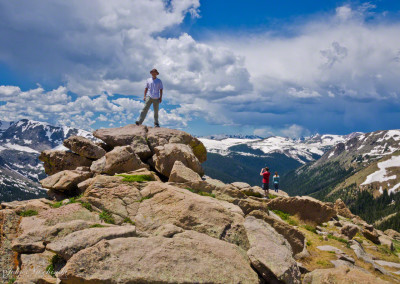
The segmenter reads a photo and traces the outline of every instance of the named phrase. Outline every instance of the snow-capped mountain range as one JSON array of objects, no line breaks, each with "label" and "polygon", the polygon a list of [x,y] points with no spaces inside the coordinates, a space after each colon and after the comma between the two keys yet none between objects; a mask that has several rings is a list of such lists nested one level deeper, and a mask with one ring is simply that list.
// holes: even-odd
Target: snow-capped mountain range
[{"label": "snow-capped mountain range", "polygon": [[46,123],[24,119],[13,123],[1,121],[0,144],[0,200],[11,200],[21,198],[32,198],[36,196],[43,195],[45,191],[40,187],[39,180],[45,177],[44,170],[42,164],[38,159],[40,152],[47,149],[62,148],[62,141],[70,136],[75,135],[82,136],[93,139],[92,133],[86,131],[64,126],[54,126]]},{"label": "snow-capped mountain range", "polygon": [[283,154],[289,158],[294,159],[302,164],[312,161],[317,159],[334,146],[339,143],[343,143],[355,136],[363,134],[361,133],[353,133],[349,135],[321,135],[317,134],[313,136],[300,139],[295,139],[276,136],[265,138],[224,138],[220,139],[204,138],[199,138],[203,143],[209,152],[227,156],[233,152],[244,155],[257,155],[243,151],[244,147],[233,147],[242,145],[254,150],[261,150],[262,153],[267,155],[269,154],[276,153]]}]

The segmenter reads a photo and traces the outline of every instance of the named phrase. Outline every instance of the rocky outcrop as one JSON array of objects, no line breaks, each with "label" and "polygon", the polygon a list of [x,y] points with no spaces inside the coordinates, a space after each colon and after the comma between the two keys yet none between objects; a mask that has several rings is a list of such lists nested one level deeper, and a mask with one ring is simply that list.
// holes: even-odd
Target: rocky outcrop
[{"label": "rocky outcrop", "polygon": [[176,161],[180,161],[184,165],[192,170],[202,176],[204,172],[199,161],[189,146],[182,144],[166,144],[163,146],[158,146],[154,148],[155,154],[153,157],[153,160],[156,170],[165,176],[169,177],[171,173],[173,167]]},{"label": "rocky outcrop", "polygon": [[77,189],[77,185],[81,182],[93,176],[92,172],[87,172],[75,170],[64,170],[48,177],[40,181],[42,186],[45,188],[63,192],[73,191]]},{"label": "rocky outcrop", "polygon": [[310,197],[291,197],[287,198],[276,198],[272,200],[268,203],[269,208],[274,210],[278,210],[295,215],[296,215],[303,220],[306,220],[314,222],[318,224],[329,221],[332,217],[336,215],[336,210],[324,203],[320,201]]},{"label": "rocky outcrop", "polygon": [[353,224],[347,224],[341,228],[341,234],[345,235],[346,236],[350,239],[352,239],[359,231],[359,227]]},{"label": "rocky outcrop", "polygon": [[106,144],[112,146],[110,147],[124,146],[132,144],[136,136],[142,137],[146,137],[148,130],[146,126],[138,126],[131,124],[123,127],[115,128],[111,128],[99,129],[93,132],[94,137],[98,138],[105,142]]},{"label": "rocky outcrop", "polygon": [[258,210],[256,210],[251,212],[248,216],[253,216],[260,219],[264,221],[270,225],[289,242],[293,252],[293,257],[297,254],[302,252],[305,248],[305,235],[301,232],[292,226],[280,220],[269,215],[265,212]]},{"label": "rocky outcrop", "polygon": [[44,168],[47,175],[52,175],[61,171],[68,170],[74,170],[78,167],[83,166],[91,166],[92,160],[89,159],[71,152],[51,150],[44,150],[40,155],[38,159],[44,163]]},{"label": "rocky outcrop", "polygon": [[275,282],[281,281],[285,283],[300,283],[300,272],[295,261],[292,256],[293,253],[290,244],[268,224],[262,220],[251,216],[246,217],[244,225],[250,242],[250,248],[247,252],[248,255],[252,264],[260,275],[267,281],[274,283]]},{"label": "rocky outcrop", "polygon": [[205,162],[207,158],[207,153],[206,149],[202,143],[196,138],[185,132],[173,129],[161,128],[148,128],[147,138],[152,152],[158,146],[164,146],[165,144],[172,143],[184,144],[190,146],[194,154],[201,163]]},{"label": "rocky outcrop", "polygon": [[376,230],[368,230],[366,227],[362,232],[363,236],[369,240],[376,244],[380,244],[379,236]]},{"label": "rocky outcrop", "polygon": [[149,232],[155,231],[161,225],[170,223],[182,228],[189,230],[194,230],[216,238],[220,238],[238,245],[244,248],[248,248],[248,240],[243,225],[244,220],[241,215],[229,210],[218,200],[193,193],[186,189],[182,189],[157,182],[151,182],[145,188],[140,191],[142,198],[148,198],[141,202],[136,215],[134,218],[137,228],[142,231]]},{"label": "rocky outcrop", "polygon": [[175,161],[169,177],[169,182],[184,183],[194,183],[202,181],[202,180],[199,174],[194,171],[186,166],[180,161]]},{"label": "rocky outcrop", "polygon": [[[4,282],[27,283],[301,283],[300,273],[307,273],[311,283],[319,283],[320,267],[344,266],[365,272],[378,273],[387,279],[397,279],[388,272],[397,269],[395,254],[383,255],[384,247],[378,247],[371,241],[363,239],[362,245],[354,240],[349,241],[350,249],[343,244],[360,228],[379,236],[379,240],[395,249],[393,238],[369,225],[356,216],[349,220],[340,202],[328,203],[305,197],[289,197],[283,191],[271,192],[271,199],[262,198],[264,193],[260,187],[238,182],[229,184],[204,176],[200,163],[206,160],[205,148],[197,139],[181,131],[131,125],[121,128],[98,130],[94,134],[106,142],[95,142],[73,137],[64,143],[74,152],[65,152],[59,156],[83,157],[91,162],[91,167],[76,163],[73,169],[61,170],[41,181],[49,190],[48,195],[60,201],[42,199],[4,203],[0,207],[0,266],[17,274],[6,278]],[[341,279],[341,270],[330,270],[329,279]]]},{"label": "rocky outcrop", "polygon": [[79,136],[72,136],[65,140],[64,139],[63,145],[69,149],[73,152],[83,157],[84,157],[95,160],[100,158],[106,154],[106,151],[102,148],[90,140],[86,138]]},{"label": "rocky outcrop", "polygon": [[142,168],[149,168],[149,166],[145,164],[141,161],[139,157],[133,150],[131,146],[118,146],[104,156],[100,159],[94,162],[91,166],[90,170],[95,173],[99,173],[104,174],[113,175],[117,173],[122,173],[136,170]]},{"label": "rocky outcrop", "polygon": [[[176,160],[199,175],[205,174],[200,164],[206,160],[206,151],[203,144],[196,138],[185,132],[166,128],[148,128],[144,126],[128,125],[120,128],[100,129],[95,131],[93,135],[102,140],[95,143],[84,137],[72,136],[64,141],[64,145],[73,152],[49,150],[41,153],[40,158],[44,163],[45,170],[51,177],[42,181],[45,187],[49,189],[48,194],[53,199],[60,200],[67,196],[59,192],[75,190],[78,194],[84,192],[90,184],[91,175],[85,174],[80,177],[86,177],[77,184],[76,172],[65,172],[61,175],[52,176],[66,170],[77,170],[81,172],[90,172],[94,174],[112,175],[130,172],[140,169],[154,169],[161,175],[169,177]],[[183,175],[190,174],[186,178],[188,183],[202,183],[201,179],[188,171],[181,172],[184,168],[178,163],[177,167],[171,181],[183,183]],[[62,183],[61,187],[56,181],[62,177]]]},{"label": "rocky outcrop", "polygon": [[336,210],[337,214],[338,215],[351,219],[355,217],[351,212],[343,201],[340,198],[335,201],[334,208]]},{"label": "rocky outcrop", "polygon": [[248,258],[241,252],[239,248],[233,245],[197,232],[188,231],[175,235],[171,238],[158,237],[140,238],[121,238],[101,242],[94,246],[81,251],[72,257],[64,268],[64,283],[98,282],[103,283],[250,283],[258,283],[258,277],[255,271],[251,269]]},{"label": "rocky outcrop", "polygon": [[73,255],[85,248],[90,247],[96,244],[102,240],[109,240],[119,238],[133,237],[137,236],[136,229],[134,226],[120,226],[122,227],[90,228],[74,232],[65,236],[65,237],[58,240],[49,244],[46,248],[50,251],[54,252],[62,257],[66,260],[70,259]]}]

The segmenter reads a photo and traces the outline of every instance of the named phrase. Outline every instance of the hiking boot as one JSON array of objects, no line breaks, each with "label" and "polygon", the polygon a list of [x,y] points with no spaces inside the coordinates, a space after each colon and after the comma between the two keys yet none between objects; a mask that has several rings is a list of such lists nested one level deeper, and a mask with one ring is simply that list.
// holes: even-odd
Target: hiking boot
[{"label": "hiking boot", "polygon": [[135,123],[138,127],[140,125],[139,121],[136,121]]},{"label": "hiking boot", "polygon": [[159,128],[161,126],[158,124],[154,124],[154,127]]}]

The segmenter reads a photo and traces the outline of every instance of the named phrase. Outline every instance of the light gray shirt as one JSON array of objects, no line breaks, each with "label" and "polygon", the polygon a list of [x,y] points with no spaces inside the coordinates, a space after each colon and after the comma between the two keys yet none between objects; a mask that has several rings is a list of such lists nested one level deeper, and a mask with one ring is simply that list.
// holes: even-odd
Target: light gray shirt
[{"label": "light gray shirt", "polygon": [[157,78],[156,79],[150,78],[146,80],[146,87],[144,87],[148,89],[148,94],[151,98],[155,99],[159,99],[160,97],[160,90],[163,89],[163,85],[161,80]]}]

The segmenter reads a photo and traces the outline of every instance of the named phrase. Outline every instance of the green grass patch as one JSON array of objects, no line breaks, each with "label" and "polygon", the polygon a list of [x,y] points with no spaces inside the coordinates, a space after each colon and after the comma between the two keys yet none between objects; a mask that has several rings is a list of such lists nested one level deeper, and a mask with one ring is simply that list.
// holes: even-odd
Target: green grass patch
[{"label": "green grass patch", "polygon": [[311,225],[307,224],[303,225],[302,227],[311,232],[317,234],[317,231],[315,227]]},{"label": "green grass patch", "polygon": [[87,202],[79,201],[83,207],[90,211],[93,211],[92,205],[91,204]]},{"label": "green grass patch", "polygon": [[24,210],[26,211],[22,211],[17,214],[22,217],[26,217],[38,215],[38,211],[34,210]]},{"label": "green grass patch", "polygon": [[90,211],[93,211],[93,209],[90,203],[80,200],[83,196],[83,194],[77,195],[79,196],[69,198],[67,202],[64,201],[66,200],[58,201],[50,205],[53,208],[59,208],[62,206],[75,203],[79,203],[85,208]]},{"label": "green grass patch", "polygon": [[106,210],[103,210],[99,215],[100,219],[104,221],[106,223],[111,224],[115,224],[115,222],[114,218],[113,218],[111,213]]},{"label": "green grass patch", "polygon": [[55,271],[56,273],[55,268],[58,262],[59,262],[63,259],[58,255],[56,254],[50,259],[50,263],[46,268],[46,272],[53,277],[56,278]]},{"label": "green grass patch", "polygon": [[91,228],[101,228],[106,227],[106,226],[99,224],[94,224],[89,227]]},{"label": "green grass patch", "polygon": [[13,284],[16,280],[17,279],[13,277],[13,278],[8,279],[8,284]]},{"label": "green grass patch", "polygon": [[193,193],[203,196],[206,196],[214,198],[216,197],[215,194],[210,193],[201,191],[196,191],[190,188],[185,188],[188,190]]},{"label": "green grass patch", "polygon": [[396,255],[395,251],[393,251],[386,245],[379,245],[378,248],[379,251],[384,254],[389,255],[393,254]]},{"label": "green grass patch", "polygon": [[319,260],[316,262],[319,266],[320,265],[324,267],[332,266],[332,263],[328,261],[324,260]]},{"label": "green grass patch", "polygon": [[291,217],[293,216],[288,213],[283,212],[279,210],[272,210],[272,212],[273,212],[277,215],[283,220],[287,222],[289,224],[293,226],[297,226],[298,224],[298,222]]},{"label": "green grass patch", "polygon": [[53,208],[58,208],[62,206],[63,204],[63,202],[62,201],[58,201],[52,204],[49,205]]},{"label": "green grass patch", "polygon": [[308,240],[307,239],[306,245],[308,246],[312,246],[312,242]]},{"label": "green grass patch", "polygon": [[274,199],[278,197],[279,196],[277,196],[273,194],[269,194],[269,199]]},{"label": "green grass patch", "polygon": [[127,223],[133,225],[135,225],[135,222],[133,221],[128,217],[126,217],[123,221],[123,223]]},{"label": "green grass patch", "polygon": [[120,176],[124,177],[122,181],[127,182],[143,182],[152,181],[154,180],[152,176],[150,175],[132,175],[120,174],[116,176]]},{"label": "green grass patch", "polygon": [[337,237],[331,234],[329,234],[326,236],[330,239],[333,239],[337,241],[341,242],[345,244],[348,244],[349,243],[348,240],[347,240],[343,238]]}]

